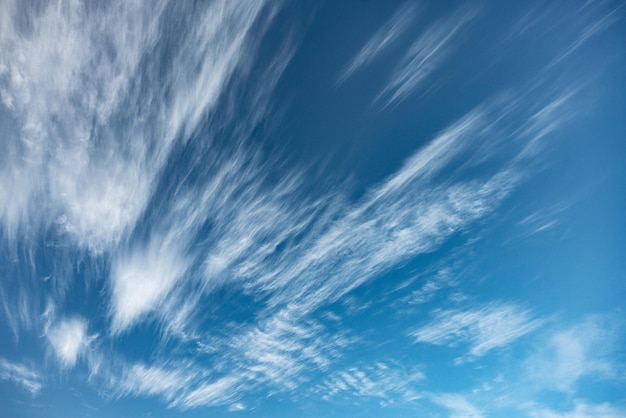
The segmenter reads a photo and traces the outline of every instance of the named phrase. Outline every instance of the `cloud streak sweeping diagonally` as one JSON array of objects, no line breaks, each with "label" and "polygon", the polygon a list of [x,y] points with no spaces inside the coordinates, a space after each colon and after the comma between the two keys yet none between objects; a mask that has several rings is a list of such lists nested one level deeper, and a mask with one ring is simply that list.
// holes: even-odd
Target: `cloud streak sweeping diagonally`
[{"label": "cloud streak sweeping diagonally", "polygon": [[531,313],[513,305],[489,305],[476,310],[464,312],[444,311],[437,314],[437,319],[412,333],[417,342],[429,343],[439,345],[455,344],[459,342],[469,342],[471,347],[468,353],[472,356],[481,356],[493,349],[507,345],[519,338],[535,330],[541,325],[541,321],[533,317]]},{"label": "cloud streak sweeping diagonally", "polygon": [[8,362],[5,358],[0,358],[0,380],[6,380],[14,382],[19,385],[22,386],[32,393],[35,394],[39,392],[43,386],[42,382],[42,378],[39,373],[21,364],[16,364]]},{"label": "cloud streak sweeping diagonally", "polygon": [[570,6],[485,2],[291,2],[279,0],[145,1],[0,1],[0,400],[0,416],[86,415],[257,416],[533,416],[620,415],[623,399],[617,394],[625,379],[622,272],[624,199],[615,190],[626,181],[619,164],[626,156],[618,113],[624,106],[621,44],[624,8],[614,0],[576,1]]},{"label": "cloud streak sweeping diagonally", "polygon": [[392,45],[393,42],[406,31],[408,27],[412,22],[416,13],[416,9],[414,5],[408,3],[401,6],[389,19],[384,26],[375,33],[345,68],[338,78],[339,83],[343,82],[362,67],[370,63]]}]

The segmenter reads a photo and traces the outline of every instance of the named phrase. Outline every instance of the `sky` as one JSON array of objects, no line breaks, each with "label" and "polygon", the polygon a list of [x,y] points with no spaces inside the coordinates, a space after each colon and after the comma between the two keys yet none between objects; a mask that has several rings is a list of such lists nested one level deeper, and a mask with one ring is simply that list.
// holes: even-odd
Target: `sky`
[{"label": "sky", "polygon": [[288,1],[272,0],[152,1],[2,0],[0,8],[0,417],[464,417],[605,418],[626,416],[626,27],[624,2],[608,0],[531,2],[402,0]]}]

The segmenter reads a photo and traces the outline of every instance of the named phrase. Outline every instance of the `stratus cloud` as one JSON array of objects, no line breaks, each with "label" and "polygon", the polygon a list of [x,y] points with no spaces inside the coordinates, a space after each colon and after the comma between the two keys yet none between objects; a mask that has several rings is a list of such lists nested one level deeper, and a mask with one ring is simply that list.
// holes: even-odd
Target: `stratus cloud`
[{"label": "stratus cloud", "polygon": [[416,9],[415,5],[407,3],[398,8],[385,24],[372,36],[352,60],[346,66],[337,79],[340,84],[364,66],[370,63],[394,43],[396,39],[405,32],[415,17]]},{"label": "stratus cloud", "polygon": [[8,381],[16,384],[24,388],[34,395],[40,391],[43,385],[42,383],[43,379],[40,373],[22,364],[10,362],[4,358],[0,357],[0,380]]},{"label": "stratus cloud", "polygon": [[459,310],[446,310],[438,312],[430,323],[418,329],[411,333],[417,342],[439,345],[455,346],[459,344],[469,344],[469,359],[482,356],[494,349],[508,345],[519,338],[535,330],[542,325],[542,321],[534,316],[531,312],[516,305],[499,303],[500,304],[489,304],[478,308],[474,308],[463,311]]},{"label": "stratus cloud", "polygon": [[87,335],[88,327],[87,323],[84,319],[77,317],[72,318],[66,318],[58,321],[51,327],[47,330],[46,335],[56,357],[64,368],[70,368],[74,366],[78,358],[82,353],[84,349],[88,347],[95,337]]}]

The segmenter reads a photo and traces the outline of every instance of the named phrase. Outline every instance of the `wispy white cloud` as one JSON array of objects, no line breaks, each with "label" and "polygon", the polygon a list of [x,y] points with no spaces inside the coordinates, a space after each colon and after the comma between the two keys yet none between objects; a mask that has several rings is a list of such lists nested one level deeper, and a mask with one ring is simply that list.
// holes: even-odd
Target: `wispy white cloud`
[{"label": "wispy white cloud", "polygon": [[411,304],[421,304],[429,301],[443,288],[453,285],[456,281],[453,276],[452,271],[448,268],[443,268],[438,271],[431,277],[419,288],[403,299],[403,302]]},{"label": "wispy white cloud", "polygon": [[339,333],[332,335],[320,324],[314,321],[304,319],[288,309],[284,309],[230,342],[228,346],[234,349],[235,362],[239,357],[241,372],[247,379],[257,382],[267,383],[279,390],[292,390],[305,380],[307,372],[326,370],[339,355],[340,350],[352,343],[351,339]]},{"label": "wispy white cloud", "polygon": [[[448,237],[494,210],[519,182],[519,175],[506,167],[488,176],[467,180],[436,182],[437,175],[462,154],[470,159],[473,150],[489,138],[493,130],[515,136],[517,125],[510,127],[504,115],[486,105],[474,110],[442,132],[405,162],[401,168],[355,203],[339,198],[302,199],[300,178],[281,181],[267,194],[266,167],[241,149],[230,157],[216,162],[209,182],[203,185],[204,193],[179,194],[169,211],[160,220],[164,233],[153,235],[153,242],[173,242],[178,251],[170,251],[177,260],[197,238],[207,245],[194,246],[203,266],[202,275],[191,280],[173,280],[145,307],[166,323],[198,342],[220,360],[215,366],[221,377],[208,377],[200,383],[196,381],[171,402],[181,407],[237,403],[237,395],[263,383],[278,391],[291,390],[303,383],[311,370],[323,369],[334,361],[351,339],[332,335],[320,324],[311,320],[309,315],[321,307],[340,299],[353,289],[416,255],[433,251]],[[470,356],[475,357],[507,344],[538,327],[540,323],[530,312],[513,305],[491,305],[472,311],[446,312],[458,324],[456,329],[451,325],[437,343],[451,345],[454,334],[471,346]],[[246,293],[263,297],[257,323],[229,328],[226,337],[206,337],[194,323],[195,306],[207,295],[226,283],[241,285]],[[195,234],[206,223],[212,224],[207,236],[198,238]],[[159,256],[155,253],[150,258],[157,266]],[[443,325],[446,311],[438,318]],[[423,328],[421,338],[427,335]]]},{"label": "wispy white cloud", "polygon": [[190,391],[186,394],[172,403],[172,405],[180,407],[184,409],[193,408],[201,406],[215,406],[231,404],[238,404],[236,401],[241,394],[242,380],[233,376],[226,376],[218,379],[209,383],[206,383]]},{"label": "wispy white cloud", "polygon": [[[487,179],[439,185],[432,182],[432,178],[472,144],[480,142],[489,119],[481,109],[477,109],[453,124],[415,154],[395,173],[368,193],[363,200],[352,206],[342,204],[327,208],[319,206],[330,214],[326,224],[318,224],[320,229],[300,245],[290,247],[272,261],[249,265],[253,286],[272,294],[270,301],[277,305],[297,300],[300,312],[309,312],[323,304],[332,302],[361,284],[412,256],[428,252],[438,247],[445,238],[488,213],[504,199],[517,183],[518,177],[514,171],[502,171]],[[288,217],[282,225],[302,225],[302,219]]]},{"label": "wispy white cloud", "polygon": [[499,303],[500,304],[489,304],[484,306],[463,311],[459,310],[449,310],[439,311],[431,322],[411,333],[417,342],[438,345],[456,346],[460,344],[469,344],[469,359],[482,356],[496,348],[507,346],[519,338],[539,328],[543,322],[535,317],[532,312],[516,305]]},{"label": "wispy white cloud", "polygon": [[356,72],[366,65],[370,63],[389,48],[408,28],[414,19],[417,11],[415,5],[410,3],[406,3],[399,7],[389,19],[367,42],[345,67],[338,77],[338,82],[342,83]]},{"label": "wispy white cloud", "polygon": [[602,9],[606,6],[602,4],[598,1],[598,5],[593,5],[589,3],[587,8],[584,7],[579,10],[579,16],[575,16],[569,19],[575,22],[573,26],[579,30],[575,39],[548,64],[548,67],[556,65],[570,56],[576,51],[592,39],[618,22],[620,18],[619,13],[620,13],[619,6],[608,12],[603,11],[600,13],[594,9],[598,8]]},{"label": "wispy white cloud", "polygon": [[230,413],[231,412],[242,411],[246,409],[246,405],[240,402],[238,402],[230,405],[228,409]]},{"label": "wispy white cloud", "polygon": [[618,418],[626,415],[626,410],[610,403],[591,404],[582,400],[576,400],[574,407],[572,410],[559,411],[547,408],[537,407],[530,408],[528,412],[530,417],[535,418]]},{"label": "wispy white cloud", "polygon": [[76,317],[72,318],[66,318],[58,321],[54,324],[46,331],[46,335],[55,355],[63,367],[70,368],[74,366],[78,358],[81,354],[91,343],[96,337],[87,334],[88,328],[87,322],[81,318]]},{"label": "wispy white cloud", "polygon": [[123,396],[134,395],[150,396],[155,395],[159,395],[168,401],[172,401],[178,394],[184,391],[197,375],[194,371],[190,364],[179,365],[169,370],[158,366],[147,366],[143,364],[135,364],[124,372],[119,385],[118,393]]},{"label": "wispy white cloud", "polygon": [[584,377],[593,377],[601,379],[615,377],[617,370],[613,359],[615,347],[617,341],[619,322],[600,316],[590,316],[580,323],[568,329],[558,331],[551,335],[526,362],[527,376],[540,387],[554,389],[565,392],[571,392],[575,389],[577,381]]},{"label": "wispy white cloud", "polygon": [[434,23],[430,26],[416,39],[392,74],[387,85],[378,96],[377,100],[382,100],[386,106],[404,99],[418,88],[422,87],[427,79],[442,63],[450,53],[453,41],[457,38],[463,28],[477,15],[475,10],[466,7],[458,10],[453,14],[442,20]]},{"label": "wispy white cloud", "polygon": [[558,227],[560,223],[560,219],[568,209],[572,206],[573,202],[571,201],[564,201],[548,206],[544,206],[541,210],[537,210],[523,217],[518,223],[520,230],[520,237],[525,238],[543,232],[553,230]]},{"label": "wispy white cloud", "polygon": [[4,286],[0,286],[0,301],[2,304],[2,312],[7,324],[12,331],[16,344],[19,340],[20,328],[30,329],[33,325],[34,319],[37,316],[32,312],[34,311],[33,302],[25,291],[21,292],[13,296],[13,299],[9,299],[5,294]]},{"label": "wispy white cloud", "polygon": [[322,399],[329,400],[336,396],[378,398],[385,405],[401,402],[409,402],[422,397],[416,387],[427,378],[422,372],[414,368],[378,362],[374,365],[362,367],[355,367],[342,371],[337,371],[330,375],[322,384],[317,386],[316,390],[323,394]]},{"label": "wispy white cloud", "polygon": [[10,362],[4,358],[0,357],[0,380],[8,381],[16,384],[24,388],[34,395],[38,393],[43,388],[43,378],[40,373],[22,364]]},{"label": "wispy white cloud", "polygon": [[463,395],[455,394],[449,394],[445,393],[443,394],[431,394],[429,397],[432,401],[440,405],[449,410],[451,418],[481,418],[484,416],[480,409],[479,409],[466,399]]},{"label": "wispy white cloud", "polygon": [[[111,313],[114,329],[121,330],[129,328],[148,313],[152,313],[166,324],[166,331],[177,333],[188,324],[190,315],[203,294],[209,293],[232,276],[232,264],[245,258],[254,262],[266,256],[278,242],[255,245],[270,235],[280,236],[277,232],[286,225],[276,222],[282,211],[289,212],[289,205],[283,201],[284,195],[291,193],[298,182],[297,175],[276,184],[278,192],[268,197],[262,187],[264,176],[271,161],[261,163],[256,152],[243,144],[257,124],[268,114],[270,96],[295,51],[291,40],[286,40],[258,77],[262,87],[249,91],[223,91],[241,61],[245,60],[249,42],[258,42],[258,37],[250,38],[248,33],[263,9],[263,2],[250,2],[250,7],[230,2],[215,2],[205,13],[203,23],[189,35],[195,40],[179,51],[181,57],[176,62],[172,77],[178,81],[193,78],[176,91],[168,135],[189,134],[200,121],[201,117],[221,99],[226,103],[233,94],[245,97],[246,119],[242,121],[229,105],[225,105],[218,115],[219,123],[207,128],[207,137],[211,140],[224,125],[233,129],[232,143],[221,149],[208,150],[203,143],[192,145],[214,156],[210,161],[192,160],[188,169],[198,178],[194,181],[182,181],[164,201],[157,195],[159,217],[154,219],[147,238],[115,254],[111,279]],[[144,282],[148,287],[146,292],[127,292]],[[205,273],[203,277],[187,274],[191,266]],[[189,74],[189,67],[202,68],[199,74]],[[208,235],[198,233],[211,224]],[[288,228],[282,231],[283,235],[295,232]],[[242,69],[236,77],[247,76]],[[192,297],[184,293],[194,288]]]}]

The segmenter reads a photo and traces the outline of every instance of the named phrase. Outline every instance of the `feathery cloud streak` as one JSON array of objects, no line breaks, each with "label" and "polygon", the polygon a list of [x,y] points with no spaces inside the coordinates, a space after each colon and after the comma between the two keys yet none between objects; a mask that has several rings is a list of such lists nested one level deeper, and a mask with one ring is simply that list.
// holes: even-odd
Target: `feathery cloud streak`
[{"label": "feathery cloud streak", "polygon": [[43,386],[43,378],[38,372],[22,364],[10,362],[0,356],[0,380],[10,381],[13,382],[29,391],[33,395],[38,393]]},{"label": "feathery cloud streak", "polygon": [[414,331],[411,335],[420,343],[454,346],[460,343],[466,343],[470,345],[469,358],[479,357],[496,348],[503,347],[511,343],[517,339],[535,330],[542,325],[542,321],[534,317],[531,312],[515,305],[491,304],[478,308],[465,311],[451,310],[442,311],[436,314],[436,318],[430,323]]},{"label": "feathery cloud streak", "polygon": [[342,83],[363,67],[369,64],[393,44],[393,42],[405,32],[415,17],[417,11],[415,5],[407,3],[398,8],[385,24],[373,35],[356,55],[346,66],[338,78],[338,83]]},{"label": "feathery cloud streak", "polygon": [[456,39],[460,32],[476,15],[476,11],[469,8],[461,8],[453,14],[438,22],[433,23],[416,39],[392,74],[387,85],[378,96],[377,101],[383,101],[386,107],[402,100],[422,86],[427,79],[444,61],[452,49],[452,41]]},{"label": "feathery cloud streak", "polygon": [[[268,298],[263,311],[266,318],[217,344],[221,363],[227,358],[230,372],[197,388],[189,399],[182,397],[174,403],[187,407],[235,401],[235,394],[251,386],[251,382],[266,382],[282,390],[296,387],[306,372],[327,363],[328,355],[344,344],[340,341],[319,345],[318,341],[329,341],[322,327],[300,328],[315,309],[337,300],[351,290],[410,257],[436,248],[446,237],[489,212],[510,192],[517,182],[517,175],[506,169],[486,179],[448,184],[433,184],[433,177],[456,157],[465,153],[469,144],[479,144],[493,130],[505,130],[505,126],[493,127],[507,118],[478,108],[444,131],[406,162],[400,170],[372,191],[359,203],[346,209],[345,202],[331,208],[315,202],[309,207],[283,203],[282,198],[292,202],[298,182],[285,184],[274,197],[257,189],[262,184],[251,181],[242,183],[249,185],[236,195],[246,204],[230,205],[220,201],[217,208],[236,207],[237,211],[228,213],[228,222],[217,222],[220,227],[244,235],[233,244],[218,240],[206,256],[206,279],[209,283],[229,277],[236,282],[242,282],[252,295],[261,290]],[[456,334],[472,345],[470,356],[476,357],[507,344],[537,328],[541,324],[529,312],[517,307],[504,305],[455,315],[466,319],[456,327],[448,327],[436,342],[447,343]],[[276,248],[294,234],[305,234],[303,239],[277,253]],[[220,182],[218,187],[233,187],[230,181]],[[256,237],[263,237],[262,244],[255,244]],[[265,216],[253,216],[261,208]],[[229,200],[229,193],[217,193]],[[421,337],[426,339],[426,330],[421,330]],[[247,170],[232,170],[233,175]],[[487,332],[494,325],[497,332]],[[222,237],[234,236],[232,232]]]},{"label": "feathery cloud streak", "polygon": [[383,362],[379,362],[374,365],[365,367],[355,367],[334,373],[320,385],[316,389],[323,393],[323,399],[329,399],[335,396],[352,396],[378,398],[386,402],[402,401],[407,402],[418,399],[422,396],[414,387],[427,378],[421,371],[407,367],[398,368],[397,365],[390,365]]}]

